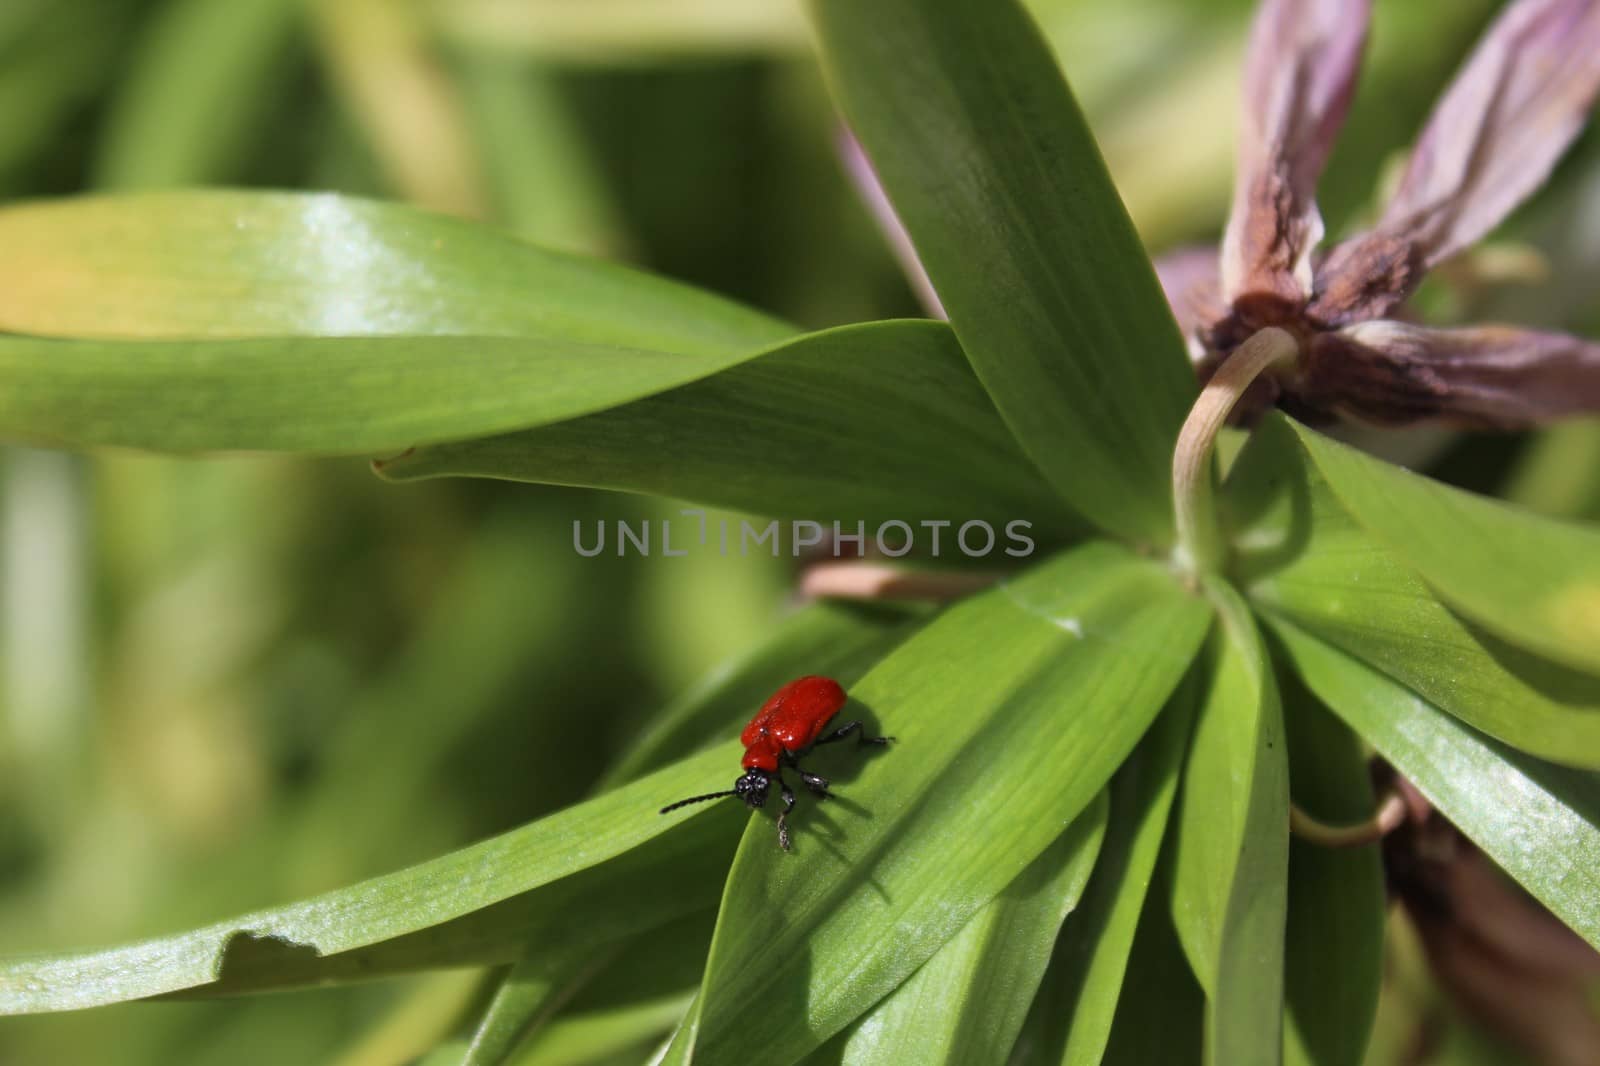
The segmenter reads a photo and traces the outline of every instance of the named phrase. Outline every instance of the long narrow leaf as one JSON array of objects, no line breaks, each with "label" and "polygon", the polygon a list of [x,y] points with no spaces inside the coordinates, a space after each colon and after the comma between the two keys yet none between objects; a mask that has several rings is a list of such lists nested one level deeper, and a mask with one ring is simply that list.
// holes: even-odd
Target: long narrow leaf
[{"label": "long narrow leaf", "polygon": [[299,74],[294,35],[304,28],[304,7],[295,0],[245,0],[220,6],[208,0],[181,0],[165,5],[143,30],[126,83],[113,96],[102,136],[96,184],[114,188],[144,188],[235,180],[242,175],[241,158],[260,141],[260,121],[290,102],[276,87]]},{"label": "long narrow leaf", "polygon": [[1511,749],[1456,721],[1407,689],[1287,622],[1274,624],[1297,669],[1310,688],[1428,797],[1455,825],[1547,907],[1593,945],[1600,947],[1600,784],[1594,774],[1554,766]]},{"label": "long narrow leaf", "polygon": [[1038,992],[1012,1061],[1017,1066],[1098,1066],[1104,1056],[1121,996],[1145,996],[1146,989],[1123,987],[1135,935],[1166,834],[1169,815],[1193,721],[1196,697],[1193,683],[1185,681],[1133,756],[1115,776],[1110,791],[1110,823],[1085,896],[1062,930],[1050,968]]},{"label": "long narrow leaf", "polygon": [[[1377,846],[1335,849],[1296,838],[1290,844],[1284,1066],[1362,1066],[1377,1009],[1383,962],[1385,907],[1383,874]],[[1357,737],[1291,677],[1283,686],[1292,796],[1299,807],[1332,824],[1354,823],[1372,815],[1373,801],[1364,755]]]},{"label": "long narrow leaf", "polygon": [[1288,864],[1288,768],[1279,697],[1269,661],[1246,605],[1220,581],[1210,586],[1222,623],[1214,637],[1210,688],[1199,714],[1185,769],[1177,816],[1172,903],[1174,922],[1197,978],[1207,994],[1206,1045],[1208,1062],[1275,1066],[1280,1060]]},{"label": "long narrow leaf", "polygon": [[1578,669],[1600,674],[1600,528],[1544,518],[1487,498],[1466,493],[1377,460],[1290,421],[1301,442],[1345,507],[1382,543],[1421,575],[1441,598],[1502,639]]},{"label": "long narrow leaf", "polygon": [[1016,0],[809,0],[833,90],[882,179],[974,367],[1023,447],[1072,506],[1108,531],[1163,545],[1171,536],[1170,467],[1173,444],[1196,388],[1181,339],[1097,148],[1039,30]]},{"label": "long narrow leaf", "polygon": [[0,210],[0,330],[55,336],[130,338],[400,335],[545,336],[586,343],[686,353],[726,353],[774,344],[794,332],[775,320],[704,292],[622,267],[539,249],[494,229],[409,208],[328,194],[238,192],[207,190],[113,195],[21,204]]},{"label": "long narrow leaf", "polygon": [[55,340],[0,336],[0,436],[61,447],[127,447],[163,451],[267,450],[326,454],[370,454],[438,441],[499,432],[579,416],[697,379],[756,353],[683,355],[532,337],[318,337],[134,342]]},{"label": "long narrow leaf", "polygon": [[680,993],[650,1001],[564,1016],[555,1020],[512,1060],[515,1066],[589,1066],[599,1063],[639,1060],[624,1057],[627,1052],[652,1038],[668,1031],[683,1017],[692,1000],[692,993]]},{"label": "long narrow leaf", "polygon": [[453,64],[459,71],[459,86],[472,123],[498,220],[514,233],[548,248],[590,255],[614,254],[627,244],[619,208],[609,194],[605,177],[557,74],[520,58],[474,48]]},{"label": "long narrow leaf", "polygon": [[914,1063],[1004,1064],[1025,1018],[1028,1005],[1049,962],[1051,948],[1063,922],[1081,898],[1102,841],[1108,804],[1102,799],[1091,806],[1009,886],[976,913],[963,929],[892,993],[842,1034],[841,1061],[849,1066],[897,1066]]},{"label": "long narrow leaf", "polygon": [[[666,1031],[681,1018],[698,981],[713,928],[714,911],[708,909],[614,945],[601,945],[602,936],[574,941],[566,948],[550,951],[536,939],[529,953],[507,972],[488,1007],[484,1010],[470,1042],[461,1045],[449,1066],[487,1066],[492,1063],[560,1062],[596,1044],[633,1046],[646,1036]],[[639,1034],[624,1018],[651,1027]],[[581,906],[570,915],[574,923],[584,920]],[[607,1019],[616,1021],[616,1030],[606,1033],[603,1026]]]},{"label": "long narrow leaf", "polygon": [[1204,1059],[1204,996],[1186,962],[1163,892],[1151,892],[1141,915],[1127,968],[1125,986],[1138,992],[1120,997],[1102,1062],[1103,1066],[1199,1066]]},{"label": "long narrow leaf", "polygon": [[[783,622],[771,636],[732,667],[725,667],[663,711],[601,780],[601,789],[637,777],[644,767],[684,755],[712,737],[734,735],[755,708],[783,682],[805,673],[824,673],[848,687],[912,630],[917,612],[821,603],[809,606]],[[536,943],[531,954],[507,974],[464,1053],[461,1066],[477,1066],[503,1061],[527,1032],[590,963],[595,952],[589,945],[553,959]],[[639,959],[636,946],[628,947],[630,966]]]},{"label": "long narrow leaf", "polygon": [[841,522],[845,533],[864,520],[869,538],[883,522],[950,521],[945,539],[952,544],[964,522],[986,520],[1001,538],[1012,520],[1028,521],[1041,537],[1078,525],[1020,450],[974,377],[947,325],[930,322],[882,322],[815,333],[716,375],[596,414],[519,433],[421,448],[380,465],[380,474],[394,480],[460,474],[589,486],[659,495],[760,514]]},{"label": "long narrow leaf", "polygon": [[[699,790],[737,763],[738,746],[730,743],[685,760],[610,793],[426,863],[287,906],[254,912],[184,933],[108,949],[0,960],[0,1013],[25,1013],[78,1008],[206,986],[222,991],[279,986],[442,965],[512,961],[540,923],[544,937],[571,930],[564,908],[611,894],[613,904],[633,904],[625,869],[583,882],[549,898],[527,900],[526,894],[632,852],[643,869],[691,856],[703,864],[706,848],[694,833],[671,839],[674,823],[653,813],[662,803]],[[665,910],[663,920],[702,906],[696,896]],[[640,853],[641,845],[664,833],[668,838],[659,856]],[[727,824],[707,823],[708,842]],[[698,884],[684,872],[686,885]]]},{"label": "long narrow leaf", "polygon": [[1441,604],[1423,580],[1349,513],[1299,445],[1283,419],[1271,418],[1258,428],[1231,471],[1225,495],[1238,545],[1240,578],[1254,604],[1290,620],[1403,684],[1436,706],[1509,744],[1553,761],[1590,768],[1600,767],[1600,677],[1582,673],[1510,645]]},{"label": "long narrow leaf", "polygon": [[516,962],[497,987],[459,1061],[458,1066],[499,1066],[508,1061],[529,1032],[561,1006],[561,1000],[572,992],[585,974],[604,964],[606,958],[589,945],[575,945],[566,951],[557,953],[539,951]]},{"label": "long narrow leaf", "polygon": [[[1180,589],[1164,569],[1104,543],[1080,548],[950,610],[909,640],[858,684],[852,693],[899,742],[835,786],[845,802],[804,807],[796,812],[796,852],[778,852],[770,825],[753,824],[734,863],[701,995],[697,1033],[680,1036],[701,1062],[737,1061],[778,1045],[796,1057],[823,1043],[905,979],[1009,883],[1078,815],[1122,763],[1192,659],[1210,619],[1206,603]],[[819,766],[825,774],[848,765],[841,754]],[[765,1021],[757,1030],[745,1023],[758,1009]]]}]

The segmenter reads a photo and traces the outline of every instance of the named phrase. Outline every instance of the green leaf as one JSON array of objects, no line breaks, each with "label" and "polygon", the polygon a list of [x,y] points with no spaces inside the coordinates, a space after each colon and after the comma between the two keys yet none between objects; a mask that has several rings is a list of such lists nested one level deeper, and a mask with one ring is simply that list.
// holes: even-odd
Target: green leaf
[{"label": "green leaf", "polygon": [[1288,768],[1280,702],[1270,664],[1248,608],[1230,587],[1215,581],[1208,586],[1223,624],[1213,635],[1209,691],[1201,707],[1185,767],[1176,823],[1172,901],[1174,922],[1195,975],[1207,994],[1206,1033],[1207,1062],[1235,1064],[1280,1063],[1288,862]]},{"label": "green leaf", "polygon": [[1570,519],[1600,520],[1600,421],[1591,419],[1565,422],[1543,429],[1529,440],[1502,488],[1502,494],[1513,503],[1541,514]]},{"label": "green leaf", "polygon": [[917,971],[837,1039],[847,1066],[895,1066],[905,1062],[983,1064],[1004,1064],[1050,959],[1050,949],[1065,919],[1079,901],[1101,845],[1108,805],[1101,796],[1006,889],[977,911],[964,927]]},{"label": "green leaf", "polygon": [[1105,1053],[1100,1062],[1105,1066],[1201,1066],[1204,1046],[1203,1034],[1205,999],[1184,957],[1163,892],[1152,892],[1147,898],[1135,936],[1124,983],[1133,993],[1120,997]]},{"label": "green leaf", "polygon": [[752,715],[779,686],[796,677],[812,672],[837,679],[847,690],[922,623],[922,610],[819,601],[802,608],[778,623],[758,646],[717,670],[652,718],[603,777],[601,787],[608,787],[635,778],[647,768],[685,756],[705,744],[737,734]]},{"label": "green leaf", "polygon": [[1290,421],[1300,440],[1346,509],[1391,551],[1424,578],[1445,601],[1500,638],[1576,669],[1600,673],[1600,529],[1531,515],[1498,501],[1460,491],[1368,456]]},{"label": "green leaf", "polygon": [[607,191],[606,175],[590,147],[558,75],[501,52],[475,49],[455,59],[463,101],[472,125],[499,221],[516,234],[548,248],[593,255],[619,252],[628,244],[619,208]]},{"label": "green leaf", "polygon": [[698,992],[664,1045],[650,1061],[651,1066],[687,1066],[691,1061],[700,1026],[702,997]]},{"label": "green leaf", "polygon": [[295,38],[305,28],[304,5],[297,0],[238,0],[221,6],[208,0],[178,0],[163,5],[141,30],[131,69],[110,101],[110,112],[104,122],[95,184],[105,187],[137,188],[217,182],[243,177],[246,153],[260,150],[262,119],[290,102],[279,86],[302,75]]},{"label": "green leaf", "polygon": [[[448,1038],[484,991],[483,974],[467,970],[440,971],[407,980],[380,1001],[383,1006],[377,1016],[359,1021],[355,1032],[335,1052],[327,1049],[327,1034],[319,1039],[306,1030],[317,1030],[317,1023],[293,1025],[293,1030],[309,1038],[305,1049],[297,1054],[280,1042],[286,1019],[270,996],[213,1010],[203,1025],[208,1051],[185,1054],[166,1047],[165,1054],[196,1061],[247,1062],[253,1049],[269,1044],[277,1057],[302,1061],[319,1060],[327,1066],[414,1066],[437,1061],[438,1050],[456,1043]],[[148,1031],[158,1011],[132,1006],[122,1012],[96,1012],[92,1017],[144,1015],[143,1024],[111,1027]],[[148,1057],[130,1049],[123,1058],[130,1063]],[[188,1011],[205,1019],[207,1008],[179,1008],[174,1013]],[[297,1023],[317,1016],[304,1009],[293,1016]],[[337,1012],[333,998],[316,997]],[[117,1043],[119,1053],[127,1044]]]},{"label": "green leaf", "polygon": [[[670,1031],[682,1018],[692,999],[692,991],[562,1015],[552,1021],[508,1060],[514,1066],[594,1066],[615,1061],[648,1040]],[[460,1066],[469,1048],[465,1040],[447,1042],[436,1047],[415,1066]],[[637,1056],[620,1059],[625,1062],[639,1061]]]},{"label": "green leaf", "polygon": [[[1386,905],[1382,866],[1377,845],[1334,850],[1293,837],[1290,848],[1286,965],[1285,1066],[1362,1066],[1377,1010],[1382,971]],[[1314,699],[1292,676],[1282,685],[1292,796],[1300,808],[1327,824],[1353,824],[1372,816],[1374,804],[1364,753],[1356,736]]]},{"label": "green leaf", "polygon": [[1554,762],[1600,768],[1600,679],[1549,661],[1508,644],[1442,605],[1415,572],[1351,516],[1303,451],[1283,418],[1271,417],[1259,426],[1229,477],[1225,497],[1235,535],[1238,578],[1255,604],[1300,626],[1394,678],[1430,702],[1499,739]]},{"label": "green leaf", "polygon": [[[794,332],[777,321],[705,292],[613,265],[539,249],[493,229],[404,207],[327,194],[237,192],[208,190],[110,195],[31,203],[0,209],[0,330],[43,335],[125,339],[152,338],[420,335],[529,336],[686,355],[732,355],[776,344]],[[465,357],[470,346],[435,353],[443,362]]]},{"label": "green leaf", "polygon": [[1274,624],[1296,668],[1313,692],[1345,720],[1491,858],[1590,944],[1600,947],[1600,783],[1595,774],[1554,766],[1513,750],[1456,721],[1410,691],[1289,623]]},{"label": "green leaf", "polygon": [[853,764],[857,777],[835,783],[842,802],[798,808],[794,854],[777,851],[770,824],[758,819],[747,832],[729,879],[700,999],[698,1032],[680,1034],[677,1055],[691,1048],[701,1062],[741,1061],[776,1045],[797,1057],[820,1045],[907,978],[1027,867],[1111,778],[1189,665],[1210,619],[1206,603],[1180,589],[1166,569],[1107,543],[1078,548],[948,610],[896,650],[852,689],[852,695],[899,743],[872,758],[829,761],[815,768],[828,777]]},{"label": "green leaf", "polygon": [[881,322],[814,333],[716,375],[610,410],[534,430],[419,449],[379,465],[380,473],[394,480],[459,474],[589,486],[665,496],[759,514],[839,521],[847,534],[864,521],[869,540],[881,522],[952,521],[944,536],[948,543],[965,521],[988,521],[1004,545],[1007,522],[1033,520],[1057,530],[1082,525],[1061,506],[1016,444],[969,368],[948,326],[931,322]]},{"label": "green leaf", "polygon": [[44,173],[32,173],[45,149],[63,147],[83,113],[85,101],[102,92],[120,73],[130,38],[138,32],[142,5],[122,0],[7,0],[0,12],[0,185],[9,193],[13,186],[36,189]]},{"label": "green leaf", "polygon": [[598,956],[593,946],[575,945],[562,952],[536,951],[515,963],[500,982],[459,1060],[459,1066],[498,1066],[508,1061],[527,1035],[560,1007],[562,1001],[586,975],[608,961],[604,956]]},{"label": "green leaf", "polygon": [[[605,954],[677,920],[715,909],[717,879],[705,879],[704,870],[725,868],[732,856],[739,813],[731,808],[719,816],[704,819],[677,833],[663,834],[612,859],[457,918],[368,946],[325,957],[315,956],[296,944],[238,934],[227,946],[216,982],[178,993],[176,998],[194,998],[352,981],[444,968],[496,966],[512,963],[536,950],[558,958],[579,948]],[[636,887],[642,883],[658,887],[642,899]],[[642,816],[655,820],[653,811]]]},{"label": "green leaf", "polygon": [[1015,0],[809,0],[835,96],[872,160],[922,259],[972,365],[1027,453],[1074,508],[1112,533],[1161,546],[1171,541],[1170,468],[1175,439],[1197,387],[1164,297],[1077,106],[1036,26]]},{"label": "green leaf", "polygon": [[[645,768],[680,757],[714,739],[735,735],[752,713],[781,683],[807,672],[826,674],[849,687],[915,628],[918,611],[828,603],[814,603],[781,622],[767,639],[739,660],[722,667],[659,714],[605,775],[598,787],[604,789],[637,777]],[[509,974],[479,1026],[471,1045],[472,1055],[462,1063],[498,1062],[493,1053],[508,1053],[564,986],[562,980],[574,980],[594,949],[584,946],[572,959],[551,957],[538,950]],[[637,955],[637,945],[629,945],[629,956]]]},{"label": "green leaf", "polygon": [[608,1007],[693,993],[700,983],[716,920],[716,908],[710,908],[636,938],[614,954],[605,969],[582,987],[562,1010],[562,1014],[596,1011]]},{"label": "green leaf", "polygon": [[666,389],[723,368],[742,356],[678,355],[531,337],[430,337],[292,338],[161,342],[67,341],[0,336],[0,436],[63,447],[127,447],[163,451],[267,450],[323,454],[367,454],[575,417]]},{"label": "green leaf", "polygon": [[[1049,1063],[1064,1066],[1098,1066],[1105,1054],[1139,922],[1158,859],[1194,717],[1195,687],[1186,681],[1128,762],[1116,775],[1110,788],[1110,821],[1085,897],[1062,928],[1054,955],[1012,1059],[1015,1066]],[[1132,988],[1131,996],[1145,995],[1145,989]]]},{"label": "green leaf", "polygon": [[[450,1066],[482,1066],[489,1063],[567,1061],[567,1056],[601,1047],[630,1046],[647,1037],[668,1031],[682,1016],[700,976],[713,927],[714,911],[709,909],[634,938],[605,947],[585,939],[557,952],[533,950],[505,975],[494,998],[484,1012],[470,1044],[463,1044]],[[602,1018],[616,1021],[616,1031],[608,1034],[599,1029]],[[675,1013],[661,1017],[666,1003],[676,1004]]]},{"label": "green leaf", "polygon": [[[192,989],[226,993],[452,965],[510,962],[535,941],[551,952],[579,942],[590,946],[651,927],[712,904],[716,887],[702,876],[722,848],[738,812],[698,819],[695,831],[668,832],[683,821],[653,815],[662,803],[703,790],[737,763],[739,747],[731,742],[660,770],[649,777],[509,832],[419,865],[293,904],[250,913],[180,934],[102,950],[0,960],[0,1015],[74,1009]],[[642,882],[656,886],[642,899],[635,889]]]},{"label": "green leaf", "polygon": [[690,1006],[693,994],[686,992],[645,1001],[571,1014],[555,1019],[512,1060],[516,1066],[580,1066],[609,1061],[607,1055],[620,1055],[644,1042],[670,1031]]}]

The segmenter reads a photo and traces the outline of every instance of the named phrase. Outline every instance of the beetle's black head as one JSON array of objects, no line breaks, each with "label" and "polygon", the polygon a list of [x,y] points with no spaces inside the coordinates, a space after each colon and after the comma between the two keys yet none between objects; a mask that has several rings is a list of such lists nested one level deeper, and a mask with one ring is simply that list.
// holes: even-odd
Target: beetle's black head
[{"label": "beetle's black head", "polygon": [[759,808],[764,806],[767,799],[770,780],[767,771],[754,768],[747,770],[735,783],[732,790],[705,794],[688,798],[661,808],[660,813],[665,814],[683,807],[729,796],[735,796],[741,799],[751,808]]},{"label": "beetle's black head", "polygon": [[734,784],[733,794],[744,801],[750,808],[762,808],[767,801],[770,779],[766,771],[753,768],[746,771]]}]

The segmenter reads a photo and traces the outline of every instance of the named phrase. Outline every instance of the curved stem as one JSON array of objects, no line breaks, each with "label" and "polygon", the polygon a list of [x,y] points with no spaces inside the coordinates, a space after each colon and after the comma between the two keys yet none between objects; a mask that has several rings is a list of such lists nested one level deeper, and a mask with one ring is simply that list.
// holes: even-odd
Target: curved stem
[{"label": "curved stem", "polygon": [[1217,433],[1250,383],[1273,364],[1296,357],[1299,347],[1291,334],[1277,327],[1267,327],[1253,334],[1224,361],[1196,400],[1182,429],[1174,455],[1173,488],[1178,541],[1177,560],[1189,573],[1202,574],[1217,571],[1223,556],[1212,496],[1212,454]]},{"label": "curved stem", "polygon": [[1406,820],[1407,810],[1405,800],[1398,792],[1389,792],[1371,817],[1361,822],[1349,825],[1335,826],[1322,822],[1291,802],[1290,809],[1290,829],[1293,834],[1312,843],[1329,848],[1357,847],[1376,842],[1400,826]]}]

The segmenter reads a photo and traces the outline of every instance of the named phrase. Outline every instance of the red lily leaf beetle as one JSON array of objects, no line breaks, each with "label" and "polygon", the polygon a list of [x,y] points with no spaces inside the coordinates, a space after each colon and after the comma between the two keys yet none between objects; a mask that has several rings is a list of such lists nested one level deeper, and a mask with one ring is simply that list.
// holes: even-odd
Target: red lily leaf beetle
[{"label": "red lily leaf beetle", "polygon": [[797,761],[817,745],[837,742],[855,734],[858,745],[886,745],[895,738],[865,736],[861,721],[851,721],[828,733],[824,731],[848,700],[839,682],[822,676],[808,676],[789,682],[768,699],[743,730],[740,740],[746,749],[742,762],[744,773],[736,780],[732,789],[688,798],[660,809],[661,815],[687,805],[735,795],[753,809],[764,807],[772,780],[776,778],[784,807],[778,818],[779,845],[787,852],[792,846],[786,818],[797,801],[783,775],[784,768],[794,769],[804,786],[821,800],[831,797],[828,780],[798,767]]}]

